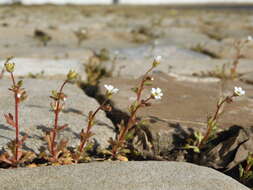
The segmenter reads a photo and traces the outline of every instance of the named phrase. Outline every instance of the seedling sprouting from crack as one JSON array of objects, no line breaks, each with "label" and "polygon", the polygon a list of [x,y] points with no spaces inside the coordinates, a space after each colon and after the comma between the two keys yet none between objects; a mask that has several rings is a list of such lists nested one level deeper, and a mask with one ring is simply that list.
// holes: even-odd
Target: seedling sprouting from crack
[{"label": "seedling sprouting from crack", "polygon": [[45,32],[41,30],[36,29],[34,32],[34,38],[38,40],[45,46],[47,46],[48,42],[52,40],[52,37],[48,34]]},{"label": "seedling sprouting from crack", "polygon": [[116,88],[115,88],[111,85],[104,85],[105,89],[106,87],[106,92],[105,96],[106,98],[102,104],[93,112],[94,111],[90,111],[88,115],[88,124],[86,128],[87,129],[82,129],[80,133],[80,143],[78,147],[77,146],[77,151],[73,155],[74,160],[78,161],[81,160],[85,160],[87,156],[85,155],[86,151],[90,148],[89,143],[90,138],[95,134],[91,131],[91,130],[95,123],[95,117],[97,113],[101,110],[107,111],[111,111],[112,108],[111,107],[108,103],[107,105],[108,100],[110,99],[112,95],[117,93],[120,90]]},{"label": "seedling sprouting from crack", "polygon": [[[205,77],[216,77],[222,79],[235,79],[241,76],[239,75],[238,70],[238,66],[240,63],[240,61],[243,57],[243,50],[248,43],[252,41],[252,37],[250,36],[249,35],[247,39],[234,40],[233,47],[235,50],[235,55],[233,61],[228,63],[224,63],[221,68],[217,66],[215,70],[211,71],[207,71],[207,72],[203,71],[199,74],[200,73],[193,73],[194,76]],[[195,47],[198,49],[199,49],[199,47]],[[206,52],[201,52],[204,53]]]},{"label": "seedling sprouting from crack", "polygon": [[247,36],[249,37],[245,40],[246,39],[240,40],[236,40],[233,45],[236,53],[235,52],[235,57],[232,63],[232,68],[231,66],[230,73],[232,79],[233,77],[233,79],[238,77],[238,74],[237,69],[240,62],[240,59],[244,57],[243,56],[242,51],[246,44],[250,42],[251,40],[252,42],[252,38],[251,36]]},{"label": "seedling sprouting from crack", "polygon": [[85,28],[81,28],[76,31],[74,31],[74,33],[78,41],[78,46],[80,46],[84,40],[86,40],[88,37],[88,30]]},{"label": "seedling sprouting from crack", "polygon": [[[53,163],[57,163],[55,162],[62,163],[59,159],[61,154],[68,151],[66,151],[67,140],[62,139],[59,144],[56,141],[59,132],[67,127],[69,125],[65,124],[61,126],[60,127],[58,123],[59,121],[59,115],[60,113],[63,109],[67,96],[63,91],[64,88],[67,83],[71,82],[76,79],[78,75],[75,71],[70,70],[68,74],[66,79],[61,86],[59,91],[55,91],[55,90],[52,91],[52,95],[49,97],[53,99],[53,102],[51,103],[51,107],[54,113],[54,126],[48,134],[46,134],[45,140],[47,141],[48,147],[48,148],[50,155],[46,158]],[[64,158],[62,161],[65,162]]]},{"label": "seedling sprouting from crack", "polygon": [[213,116],[209,117],[207,121],[207,129],[205,133],[203,134],[200,132],[195,132],[194,134],[195,140],[193,140],[193,144],[188,144],[184,147],[188,149],[193,149],[195,153],[196,152],[199,153],[202,149],[206,147],[206,146],[215,136],[217,132],[218,126],[218,120],[220,116],[221,115],[225,104],[228,103],[232,103],[234,98],[245,94],[245,91],[240,87],[234,87],[234,91],[232,95],[220,98],[220,99],[217,104],[216,109],[216,110]]},{"label": "seedling sprouting from crack", "polygon": [[19,115],[19,107],[20,103],[24,101],[27,97],[26,91],[22,88],[23,84],[23,81],[21,80],[17,82],[16,81],[13,74],[15,67],[15,63],[11,62],[10,63],[11,58],[8,58],[5,63],[5,70],[9,73],[11,77],[12,85],[9,89],[14,95],[15,109],[14,117],[11,113],[3,115],[5,118],[7,123],[15,129],[15,139],[8,143],[8,147],[11,153],[7,152],[3,153],[0,157],[0,160],[14,167],[16,167],[20,164],[25,162],[30,161],[33,159],[34,155],[32,152],[27,152],[22,150],[22,145],[23,147],[24,142],[28,136],[27,135],[23,136],[20,140],[20,136]]},{"label": "seedling sprouting from crack", "polygon": [[108,61],[111,59],[110,54],[110,53],[107,49],[103,48],[102,48],[99,53],[93,52],[93,54],[89,59],[87,64],[85,64],[85,71],[87,75],[87,79],[86,83],[90,85],[97,85],[103,77],[110,77],[115,69],[117,58],[117,54],[113,57],[112,62],[112,67],[109,69],[106,68],[103,64],[104,61]]},{"label": "seedling sprouting from crack", "polygon": [[111,138],[109,141],[111,148],[110,153],[112,157],[112,159],[124,160],[128,160],[125,156],[125,152],[129,152],[126,148],[126,142],[131,131],[138,123],[137,120],[137,113],[140,108],[151,106],[150,100],[155,99],[160,99],[164,95],[163,94],[160,88],[152,88],[150,96],[146,98],[142,98],[142,93],[145,87],[146,86],[151,84],[153,79],[150,75],[150,73],[153,69],[159,65],[161,60],[161,56],[157,56],[154,60],[152,66],[144,75],[138,87],[134,88],[133,89],[133,90],[136,94],[136,100],[130,105],[129,109],[130,115],[128,120],[126,123],[122,122],[119,126],[119,133],[115,140]]}]

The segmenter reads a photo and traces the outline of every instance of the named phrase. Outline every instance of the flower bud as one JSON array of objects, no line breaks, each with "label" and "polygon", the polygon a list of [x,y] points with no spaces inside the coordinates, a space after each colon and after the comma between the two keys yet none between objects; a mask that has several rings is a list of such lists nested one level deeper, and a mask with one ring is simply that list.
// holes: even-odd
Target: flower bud
[{"label": "flower bud", "polygon": [[15,63],[5,63],[5,65],[6,71],[12,73],[13,72],[15,67]]},{"label": "flower bud", "polygon": [[154,59],[153,63],[153,67],[154,67],[158,66],[161,62],[162,57],[160,56],[156,56]]},{"label": "flower bud", "polygon": [[74,70],[70,70],[67,75],[67,80],[70,81],[75,80],[76,79],[78,75]]}]

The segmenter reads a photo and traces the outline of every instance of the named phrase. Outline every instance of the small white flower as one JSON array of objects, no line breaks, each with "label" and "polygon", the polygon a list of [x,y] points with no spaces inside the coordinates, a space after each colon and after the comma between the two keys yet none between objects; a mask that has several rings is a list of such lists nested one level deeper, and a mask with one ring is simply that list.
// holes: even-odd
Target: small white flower
[{"label": "small white flower", "polygon": [[161,99],[161,98],[163,95],[162,90],[159,88],[152,88],[151,91],[151,95],[156,99]]},{"label": "small white flower", "polygon": [[253,39],[253,37],[252,36],[248,36],[247,39],[248,41],[252,41]]},{"label": "small white flower", "polygon": [[160,56],[156,56],[154,59],[155,61],[160,63],[162,59],[162,56],[158,55]]},{"label": "small white flower", "polygon": [[245,95],[245,91],[240,87],[236,87],[235,85],[234,89],[234,93],[236,96],[240,96]]},{"label": "small white flower", "polygon": [[154,59],[153,63],[153,67],[155,67],[161,63],[161,61],[162,57],[160,56],[155,56]]},{"label": "small white flower", "polygon": [[107,93],[114,94],[118,92],[120,90],[111,85],[106,85],[105,83],[104,87],[106,88],[107,92]]}]

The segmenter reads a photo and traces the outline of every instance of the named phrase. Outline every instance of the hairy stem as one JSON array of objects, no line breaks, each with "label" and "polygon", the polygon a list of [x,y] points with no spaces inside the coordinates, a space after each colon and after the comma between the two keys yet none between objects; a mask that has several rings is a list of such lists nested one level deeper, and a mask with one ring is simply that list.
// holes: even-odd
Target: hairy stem
[{"label": "hairy stem", "polygon": [[[139,86],[136,94],[137,98],[136,97],[137,104],[136,109],[132,111],[127,124],[123,129],[121,128],[119,135],[117,139],[117,141],[116,145],[113,146],[112,151],[112,155],[114,159],[117,153],[119,147],[120,148],[124,142],[125,136],[131,127],[132,126],[136,123],[136,113],[137,111],[141,105],[141,98],[142,92],[144,88],[144,85],[147,79],[148,74],[154,69],[154,66],[152,66],[143,76]],[[152,98],[150,96],[148,99],[143,102],[146,102]]]},{"label": "hairy stem", "polygon": [[[87,135],[90,131],[91,130],[93,121],[97,113],[102,109],[103,109],[104,105],[106,104],[107,100],[105,100],[95,111],[91,116],[88,121],[88,125],[86,129],[86,133]],[[83,152],[84,145],[88,142],[89,138],[86,138],[80,141],[79,152],[83,153],[81,152]]]},{"label": "hairy stem", "polygon": [[198,148],[202,148],[203,146],[209,138],[211,134],[213,128],[212,124],[213,122],[217,122],[218,119],[220,114],[220,111],[224,104],[226,102],[230,99],[231,99],[235,96],[233,95],[231,96],[229,96],[225,98],[219,103],[217,104],[217,108],[215,113],[210,120],[209,122],[208,120],[208,124],[207,128],[208,127],[207,131],[204,136],[200,143],[198,144]]},{"label": "hairy stem", "polygon": [[[58,127],[58,121],[59,117],[60,109],[59,110],[61,100],[60,97],[59,97],[58,98],[56,102],[56,108],[54,112],[55,114],[54,124],[53,135],[51,141],[52,139],[51,144],[51,153],[54,158],[55,158],[56,154],[55,149],[55,144],[56,146],[55,140],[57,135]],[[61,87],[59,92],[59,96],[63,93],[62,92],[64,87],[67,83],[69,81],[65,80]]]},{"label": "hairy stem", "polygon": [[19,147],[19,108],[18,110],[19,106],[19,101],[17,96],[18,92],[18,90],[16,86],[16,84],[13,73],[11,71],[11,77],[14,89],[14,93],[15,105],[15,127],[16,137],[15,142],[16,140],[15,153],[15,159],[16,163],[18,161]]},{"label": "hairy stem", "polygon": [[144,85],[146,81],[146,79],[148,75],[154,68],[155,67],[151,67],[144,75],[142,78],[142,80],[139,86],[137,93],[137,102],[139,103],[140,102],[141,94],[144,88]]},{"label": "hairy stem", "polygon": [[119,136],[118,135],[116,146],[115,144],[112,150],[112,154],[113,158],[115,158],[118,150],[118,148],[122,147],[122,145],[123,145],[125,141],[125,137],[127,133],[136,123],[136,114],[138,110],[142,105],[146,103],[151,99],[153,98],[151,96],[145,100],[144,101],[139,103],[136,107],[131,113],[130,117],[129,117],[127,125],[121,130]]}]

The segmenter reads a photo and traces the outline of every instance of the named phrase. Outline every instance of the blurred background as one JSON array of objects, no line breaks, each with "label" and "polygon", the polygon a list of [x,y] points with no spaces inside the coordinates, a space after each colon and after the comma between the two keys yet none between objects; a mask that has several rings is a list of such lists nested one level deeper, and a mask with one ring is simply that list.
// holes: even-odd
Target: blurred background
[{"label": "blurred background", "polygon": [[[236,49],[232,47],[235,40],[242,40],[253,34],[253,16],[250,4],[253,0],[126,0],[0,0],[0,62],[9,56],[14,56],[21,65],[29,64],[20,75],[24,75],[31,72],[35,73],[54,74],[58,72],[57,68],[53,73],[51,65],[62,65],[72,67],[89,63],[92,56],[103,57],[99,61],[104,62],[109,68],[115,57],[117,57],[118,63],[114,73],[118,74],[127,70],[126,64],[136,65],[151,61],[155,55],[162,55],[166,61],[164,72],[172,72],[175,67],[179,73],[185,73],[182,69],[186,65],[191,68],[193,61],[197,69],[189,71],[188,75],[203,70],[203,58],[206,63],[212,62],[211,67],[221,66],[226,62],[234,58]],[[253,56],[252,44],[248,44],[243,50],[243,59],[249,62]],[[137,77],[143,70],[134,70]],[[130,76],[134,72],[125,72]],[[198,61],[201,65],[196,64]]]},{"label": "blurred background", "polygon": [[7,3],[13,3],[32,4],[42,4],[46,3],[59,4],[109,4],[113,3],[128,4],[190,4],[194,3],[198,4],[209,3],[220,3],[224,4],[239,3],[252,3],[253,1],[251,0],[0,0],[0,3],[4,4]]}]

